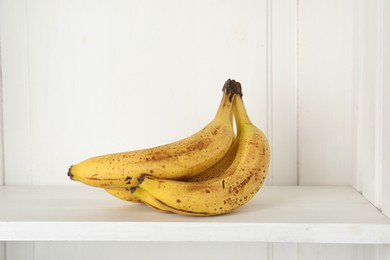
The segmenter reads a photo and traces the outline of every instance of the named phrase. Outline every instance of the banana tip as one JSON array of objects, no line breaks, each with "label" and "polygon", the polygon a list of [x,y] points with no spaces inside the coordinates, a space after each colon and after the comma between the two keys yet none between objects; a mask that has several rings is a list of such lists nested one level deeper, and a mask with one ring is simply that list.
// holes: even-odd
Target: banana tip
[{"label": "banana tip", "polygon": [[73,166],[74,165],[70,166],[70,169],[69,167],[67,175],[72,179],[73,179],[73,173],[72,175],[71,170]]}]

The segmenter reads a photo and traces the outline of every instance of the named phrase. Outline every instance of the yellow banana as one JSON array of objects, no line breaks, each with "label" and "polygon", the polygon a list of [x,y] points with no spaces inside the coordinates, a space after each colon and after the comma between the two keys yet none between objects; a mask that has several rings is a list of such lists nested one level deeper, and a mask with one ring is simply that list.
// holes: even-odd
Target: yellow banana
[{"label": "yellow banana", "polygon": [[174,209],[169,207],[170,206],[165,205],[156,199],[147,192],[138,187],[134,187],[132,188],[131,188],[133,193],[139,198],[140,198],[143,203],[152,208],[155,209],[166,212],[171,212],[177,213],[181,212]]},{"label": "yellow banana", "polygon": [[165,204],[159,200],[154,197],[146,191],[139,187],[131,187],[133,194],[137,196],[143,203],[152,208],[155,209],[165,212],[175,213],[183,215],[198,216],[205,216],[205,214],[193,212],[190,213],[176,208],[170,207],[169,205]]},{"label": "yellow banana", "polygon": [[[233,143],[230,149],[226,155],[217,163],[208,169],[201,173],[197,175],[188,178],[184,178],[181,180],[188,181],[201,181],[206,180],[217,177],[221,174],[223,174],[226,169],[230,166],[233,161],[237,151],[238,145],[237,138]],[[154,202],[148,204],[153,204],[152,208],[167,208],[163,205],[159,205],[158,201],[151,198],[150,194],[142,195],[142,198],[138,198],[131,192],[131,188],[117,188],[113,189],[105,189],[109,194],[113,196],[122,200],[136,202],[146,202],[145,200]],[[163,211],[167,210],[162,209]]]},{"label": "yellow banana", "polygon": [[235,81],[229,80],[224,84],[223,91],[223,96],[216,114],[213,120],[199,132],[187,138],[165,145],[152,148],[120,153],[105,155],[91,158],[70,167],[68,174],[73,180],[81,182],[88,185],[109,189],[122,188],[130,188],[137,185],[137,179],[141,176],[147,174],[157,178],[176,179],[194,176],[210,167],[222,159],[229,150],[235,136],[233,127],[232,116],[232,103],[236,95],[241,93]]},{"label": "yellow banana", "polygon": [[180,180],[188,182],[198,182],[208,180],[210,180],[214,178],[217,178],[224,174],[224,173],[231,165],[237,153],[238,147],[238,139],[235,139],[230,149],[226,155],[217,163],[208,169],[201,173],[197,175],[187,178],[180,179]]},{"label": "yellow banana", "polygon": [[[126,188],[111,190],[106,189],[107,192],[116,197],[123,200],[130,201],[142,202],[146,204],[152,208],[161,210],[162,211],[167,211],[176,213],[181,214],[186,214],[186,212],[170,207],[162,203],[156,199],[147,192],[138,187],[134,187],[130,189]],[[234,160],[234,158],[237,152],[238,145],[237,138],[233,143],[230,149],[223,159],[208,169],[201,173],[197,175],[187,178],[183,178],[182,181],[193,182],[197,182],[219,177],[220,175],[224,173]],[[130,190],[132,191],[129,195]]]},{"label": "yellow banana", "polygon": [[117,188],[115,189],[105,189],[109,194],[119,199],[127,201],[136,202],[141,202],[140,199],[139,199],[132,194],[129,188]]},{"label": "yellow banana", "polygon": [[258,128],[253,125],[248,116],[240,96],[236,96],[233,104],[238,133],[236,138],[238,147],[234,160],[224,172],[217,175],[217,177],[209,176],[209,179],[193,182],[173,180],[166,180],[158,179],[148,175],[142,176],[139,180],[139,188],[131,189],[136,197],[142,189],[149,194],[168,211],[190,215],[217,215],[229,212],[241,206],[247,202],[255,195],[262,185],[266,176],[270,160],[270,150],[268,141],[266,137]]},{"label": "yellow banana", "polygon": [[[147,192],[138,187],[134,187],[130,189],[125,188],[114,190],[107,190],[107,192],[116,197],[120,199],[128,201],[132,201],[136,198],[138,202],[142,202],[146,204],[152,208],[161,210],[162,211],[167,211],[182,214],[186,214],[186,212],[170,207],[162,203],[156,199]],[[184,178],[181,180],[188,182],[197,182],[219,177],[220,175],[224,173],[234,160],[234,158],[237,152],[238,145],[237,138],[233,143],[228,153],[219,162],[203,172],[197,175],[188,178]],[[133,191],[129,194],[129,190]]]}]

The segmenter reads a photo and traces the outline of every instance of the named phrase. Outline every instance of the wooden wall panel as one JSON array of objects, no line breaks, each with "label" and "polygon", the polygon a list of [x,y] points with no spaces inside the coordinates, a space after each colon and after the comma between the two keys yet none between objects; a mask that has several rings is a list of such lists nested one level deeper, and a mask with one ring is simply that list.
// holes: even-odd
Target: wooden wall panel
[{"label": "wooden wall panel", "polygon": [[[4,158],[3,149],[4,145],[3,140],[4,142],[3,135],[3,109],[2,102],[3,98],[2,91],[2,76],[1,63],[2,65],[1,56],[1,44],[0,46],[0,101],[1,99],[0,106],[0,186],[4,185]],[[1,20],[0,22],[0,31],[1,29]],[[0,12],[0,17],[1,15],[1,10]],[[1,39],[0,42],[1,43]]]},{"label": "wooden wall panel", "polygon": [[[382,170],[383,174],[382,179],[382,212],[390,218],[390,3],[387,1],[383,1],[383,84],[382,107],[382,123],[383,121],[382,130],[383,138],[382,157],[383,161]],[[390,260],[390,253],[388,257]]]},{"label": "wooden wall panel", "polygon": [[382,258],[378,258],[383,260],[386,259],[390,259],[390,245],[383,245],[382,248]]},{"label": "wooden wall panel", "polygon": [[30,151],[31,147],[30,130],[30,122],[29,118],[30,112],[30,100],[29,75],[28,52],[27,48],[28,44],[26,15],[26,1],[17,0],[15,1],[2,1],[0,12],[0,34],[2,82],[2,89],[3,101],[2,105],[3,119],[4,148],[11,145],[13,150],[4,152],[4,162],[15,162],[5,166],[5,171],[12,172],[12,176],[5,174],[4,178],[5,182],[9,178],[26,183],[32,178],[31,169],[32,164]]},{"label": "wooden wall panel", "polygon": [[377,207],[381,209],[382,203],[383,163],[387,160],[383,156],[384,141],[386,137],[383,127],[387,124],[388,118],[383,117],[385,112],[384,94],[386,94],[384,86],[384,74],[383,41],[383,5],[381,1],[363,1],[358,1],[354,4],[355,12],[354,46],[355,50],[354,68],[354,79],[355,91],[357,96],[356,103],[356,112],[357,116],[356,127],[357,132],[356,139],[356,167],[354,179],[351,184]]},{"label": "wooden wall panel", "polygon": [[352,146],[354,142],[352,135],[354,130],[352,118],[353,114],[352,107],[353,103],[352,68],[352,34],[353,16],[350,8],[354,4],[352,0],[338,1],[299,1],[299,13],[298,96],[298,138],[299,184],[306,185],[351,185],[352,173],[354,163]]},{"label": "wooden wall panel", "polygon": [[382,247],[379,245],[362,245],[340,244],[299,244],[298,249],[299,260],[310,260],[314,259],[319,260],[336,260],[340,259],[357,260],[363,260],[370,259],[374,260],[387,259],[382,257]]},{"label": "wooden wall panel", "polygon": [[26,242],[22,241],[24,242],[6,242],[6,260],[29,260],[40,259],[38,258],[34,258],[34,242]]},{"label": "wooden wall panel", "polygon": [[[4,162],[3,157],[4,159],[3,148],[3,142],[2,133],[3,128],[1,123],[0,123],[0,157],[0,186],[3,186],[4,184],[4,177],[5,179],[4,170]],[[0,107],[0,113],[2,116],[2,112]],[[1,85],[0,83],[0,87],[1,89]],[[1,121],[1,116],[0,119],[0,122]],[[0,98],[1,100],[1,95]],[[0,65],[1,67],[1,63]]]},{"label": "wooden wall panel", "polygon": [[6,242],[2,241],[0,241],[0,260],[6,260]]},{"label": "wooden wall panel", "polygon": [[270,243],[270,245],[268,248],[268,253],[269,257],[268,260],[300,260],[300,256],[298,253],[298,245],[300,244],[294,243]]},{"label": "wooden wall panel", "polygon": [[[220,242],[211,243],[207,242],[203,243],[195,242],[191,243],[185,242],[109,242],[62,242],[8,242],[7,260],[27,260],[31,259],[48,260],[54,259],[63,260],[69,259],[78,260],[90,259],[101,260],[128,257],[132,258],[153,259],[163,259],[180,260],[184,258],[189,260],[196,259],[223,259],[232,260],[241,258],[251,260],[267,260],[267,247],[266,243],[218,243]],[[25,254],[30,252],[30,255]]]},{"label": "wooden wall panel", "polygon": [[268,74],[269,94],[270,98],[268,106],[268,115],[270,120],[268,120],[269,137],[272,149],[271,154],[271,165],[267,179],[267,183],[273,185],[295,185],[298,183],[297,144],[297,91],[296,86],[297,38],[296,33],[297,7],[295,1],[281,0],[268,1],[271,6],[268,10],[270,15],[268,28],[273,33],[268,33],[270,47],[268,51]]}]

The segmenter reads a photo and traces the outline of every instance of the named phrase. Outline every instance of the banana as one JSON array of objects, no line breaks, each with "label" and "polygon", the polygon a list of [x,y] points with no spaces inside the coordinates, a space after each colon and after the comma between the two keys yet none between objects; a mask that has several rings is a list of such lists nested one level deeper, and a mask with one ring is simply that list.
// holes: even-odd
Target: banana
[{"label": "banana", "polygon": [[70,167],[67,175],[72,179],[93,186],[107,189],[128,188],[128,189],[137,185],[137,180],[142,176],[146,174],[155,178],[174,179],[187,178],[196,175],[212,166],[222,159],[231,147],[235,135],[233,127],[232,114],[232,104],[235,97],[240,91],[238,84],[230,79],[224,84],[223,90],[223,96],[216,114],[212,121],[200,131],[193,135],[181,140],[165,145],[152,148],[99,156],[88,159]]},{"label": "banana", "polygon": [[[237,152],[238,144],[237,139],[235,139],[231,147],[226,155],[217,163],[208,169],[201,173],[197,175],[187,178],[182,178],[181,180],[189,182],[194,181],[198,182],[201,181],[206,180],[217,177],[225,171],[232,163]],[[136,202],[141,202],[141,201],[145,202],[145,200],[149,201],[153,200],[153,208],[166,208],[165,206],[157,205],[159,204],[156,200],[151,198],[150,194],[144,195],[140,198],[135,197],[131,192],[131,188],[116,188],[114,189],[105,189],[109,194],[113,196],[122,200]],[[146,200],[145,196],[148,196]]]},{"label": "banana", "polygon": [[144,191],[154,198],[159,204],[156,205],[163,205],[165,210],[181,214],[201,216],[217,215],[229,212],[243,205],[251,199],[261,187],[265,179],[270,161],[270,147],[267,139],[260,129],[253,125],[248,116],[242,100],[240,96],[236,96],[233,104],[235,117],[237,125],[237,150],[234,159],[226,170],[214,176],[208,175],[207,179],[202,178],[198,181],[187,181],[160,179],[154,178],[153,176],[145,175],[140,178],[138,188],[133,188],[132,191],[135,196],[140,196],[141,201],[144,196],[139,195]]},{"label": "banana", "polygon": [[111,195],[119,199],[126,201],[137,202],[142,202],[138,198],[134,196],[128,188],[118,188],[114,189],[105,189],[105,191],[109,193]]},{"label": "banana", "polygon": [[161,211],[166,212],[179,214],[183,215],[198,216],[205,216],[205,214],[193,212],[189,212],[175,208],[169,206],[169,205],[165,204],[151,195],[151,194],[139,187],[132,187],[131,189],[134,194],[145,204],[151,208]]},{"label": "banana", "polygon": [[230,167],[237,153],[238,147],[238,139],[235,139],[230,149],[226,155],[217,163],[208,169],[201,173],[197,175],[187,178],[180,179],[180,180],[188,182],[198,182],[207,180],[211,180],[213,178],[217,178],[222,175],[223,175],[226,170]]},{"label": "banana", "polygon": [[178,211],[162,203],[156,199],[147,192],[138,187],[132,187],[131,189],[134,194],[136,194],[137,197],[140,198],[143,203],[152,208],[155,209],[165,212],[169,212],[180,213],[180,211]]},{"label": "banana", "polygon": [[[161,210],[162,211],[172,212],[180,214],[186,215],[186,212],[170,207],[162,203],[156,199],[147,192],[138,187],[134,187],[130,189],[126,188],[114,190],[106,190],[112,195],[120,199],[128,201],[133,201],[133,198],[137,198],[137,202],[142,202],[146,204],[152,208]],[[211,179],[220,176],[232,163],[237,152],[238,145],[237,138],[233,143],[230,149],[223,159],[208,169],[201,173],[197,175],[193,176],[189,178],[180,179],[187,182],[197,182]],[[130,190],[133,195],[129,195],[129,190]]]},{"label": "banana", "polygon": [[[147,192],[138,187],[134,187],[130,189],[126,188],[112,190],[106,189],[108,193],[120,199],[128,201],[142,202],[151,207],[162,211],[171,212],[186,215],[186,212],[170,207],[162,203],[156,199]],[[232,163],[237,152],[238,143],[236,138],[230,149],[223,159],[208,169],[201,173],[197,175],[187,178],[180,179],[187,182],[197,182],[211,179],[220,176]],[[130,190],[132,192],[129,194]]]}]

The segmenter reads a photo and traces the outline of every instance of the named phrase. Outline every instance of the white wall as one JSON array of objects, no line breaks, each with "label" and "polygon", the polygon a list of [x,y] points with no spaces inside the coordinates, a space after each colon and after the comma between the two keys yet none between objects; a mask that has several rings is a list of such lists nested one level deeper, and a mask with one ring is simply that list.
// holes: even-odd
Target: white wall
[{"label": "white wall", "polygon": [[[278,0],[178,1],[116,1],[2,0],[0,4],[0,41],[2,79],[5,185],[76,185],[65,175],[70,164],[94,155],[163,144],[188,135],[198,130],[212,118],[220,100],[222,83],[228,78],[235,78],[243,84],[244,99],[253,121],[266,132],[271,142],[272,161],[267,185],[352,185],[389,216],[390,212],[389,135],[389,96],[390,44],[389,33],[390,9],[387,1],[351,0],[336,1]],[[203,243],[148,243],[0,242],[0,259],[47,259],[63,257],[81,260],[88,256],[102,259],[112,252],[117,255],[130,254],[144,248],[149,256],[166,255],[173,259],[180,257],[182,250],[194,258],[209,255],[220,255],[227,259],[235,257],[236,252],[244,252],[246,259],[352,259],[390,259],[390,246],[372,245],[345,245],[254,243],[243,244],[217,243],[215,248]],[[0,185],[4,181],[0,169]]]},{"label": "white wall", "polygon": [[[6,184],[72,184],[65,174],[69,166],[90,156],[163,144],[186,136],[200,130],[214,115],[221,97],[221,89],[227,78],[234,78],[242,82],[246,101],[254,122],[262,128],[266,128],[266,95],[265,72],[266,49],[265,26],[265,1],[189,2],[170,0],[166,1],[3,1],[2,26],[3,91],[4,95],[4,119]],[[23,157],[23,164],[18,160]]]},{"label": "white wall", "polygon": [[299,183],[306,185],[347,185],[351,184],[353,161],[352,155],[353,134],[354,129],[352,123],[353,114],[352,109],[352,96],[353,90],[351,74],[352,68],[352,51],[353,41],[352,34],[353,22],[352,1],[347,0],[343,1],[299,1],[299,33],[298,90],[298,147],[299,169]]},{"label": "white wall", "polygon": [[20,1],[3,1],[1,30],[3,67],[5,178],[6,185],[25,184],[74,184],[65,176],[69,165],[94,155],[158,145],[186,136],[198,130],[213,117],[220,98],[222,85],[227,78],[234,78],[242,82],[245,101],[253,121],[268,134],[272,147],[272,165],[267,183],[273,185],[320,184],[347,185],[351,183],[354,159],[351,155],[353,147],[352,67],[353,23],[352,1],[300,1],[296,3],[284,0],[254,1],[186,2],[170,0],[159,3],[151,1],[136,2],[132,1]]}]

